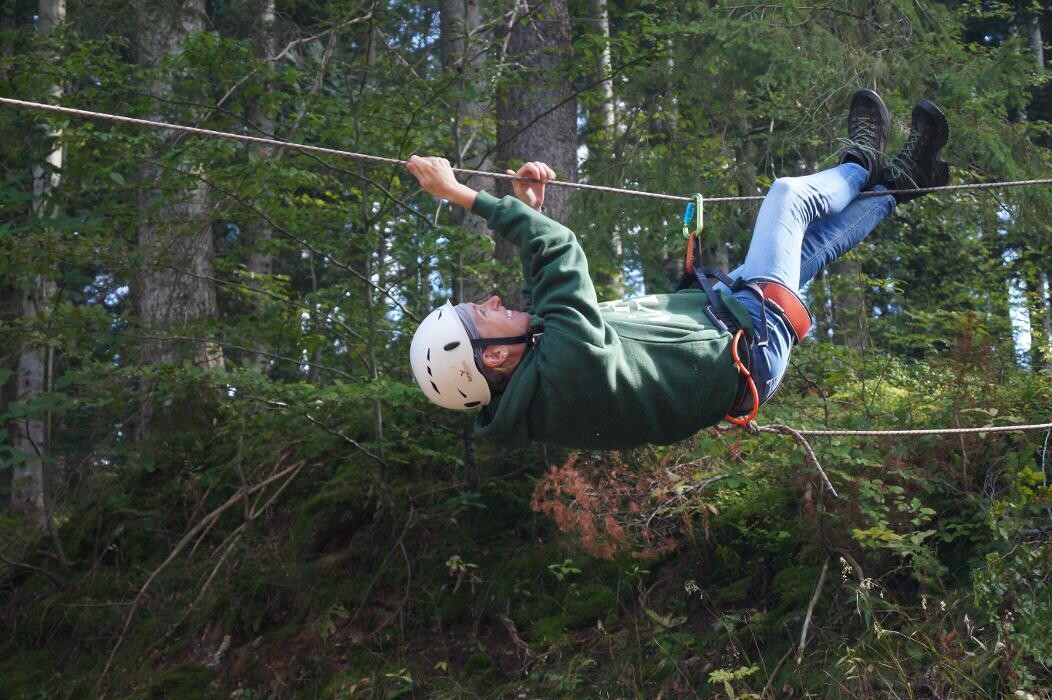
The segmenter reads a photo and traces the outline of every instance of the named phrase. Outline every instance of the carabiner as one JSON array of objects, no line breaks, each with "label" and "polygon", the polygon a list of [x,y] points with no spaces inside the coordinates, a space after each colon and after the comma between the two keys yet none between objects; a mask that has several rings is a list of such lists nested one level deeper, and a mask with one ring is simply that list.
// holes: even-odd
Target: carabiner
[{"label": "carabiner", "polygon": [[686,272],[690,273],[693,269],[696,242],[702,231],[704,223],[704,196],[697,192],[694,196],[694,201],[687,203],[682,219],[683,226],[682,233],[687,242],[687,249],[685,257]]}]

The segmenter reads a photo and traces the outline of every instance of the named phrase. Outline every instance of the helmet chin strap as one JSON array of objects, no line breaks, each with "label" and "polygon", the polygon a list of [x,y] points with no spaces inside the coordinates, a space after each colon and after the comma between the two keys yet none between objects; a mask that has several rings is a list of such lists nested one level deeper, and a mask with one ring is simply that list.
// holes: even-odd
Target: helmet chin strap
[{"label": "helmet chin strap", "polygon": [[534,347],[538,344],[543,333],[543,326],[538,330],[530,329],[526,334],[512,337],[481,338],[471,339],[471,343],[473,347],[482,348],[495,345],[508,345],[525,344],[529,347]]}]

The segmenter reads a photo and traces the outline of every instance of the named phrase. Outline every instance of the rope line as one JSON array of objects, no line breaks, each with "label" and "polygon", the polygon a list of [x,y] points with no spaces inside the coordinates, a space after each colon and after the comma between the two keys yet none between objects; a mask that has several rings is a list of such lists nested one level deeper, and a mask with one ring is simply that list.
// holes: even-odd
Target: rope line
[{"label": "rope line", "polygon": [[[912,436],[944,434],[949,435],[1016,432],[1047,430],[1052,430],[1052,422],[1040,424],[1005,426],[996,426],[965,428],[902,429],[892,430],[843,430],[793,429],[802,435],[816,437],[847,436]],[[756,426],[761,432],[768,426]]]},{"label": "rope line", "polygon": [[[0,97],[0,104],[80,117],[265,145],[303,152],[398,166],[405,166],[408,161],[245,134],[239,134],[164,122]],[[1044,430],[1052,431],[1052,422],[1041,424],[968,428],[905,429],[891,430],[845,430],[801,429],[779,424],[761,425],[751,422],[741,427],[747,432],[753,434],[764,432],[791,436],[804,449],[807,460],[818,472],[823,484],[834,498],[840,497],[805,437],[862,436],[910,436],[997,433]],[[935,187],[861,192],[858,196],[877,196],[902,193],[929,193],[960,190],[975,190],[1052,184],[1052,178],[984,183],[971,183]],[[682,202],[692,202],[694,198],[666,194],[573,182],[551,181],[549,185]],[[530,180],[507,174],[453,167],[455,173],[512,180]],[[764,199],[764,195],[711,197],[704,199],[708,203],[758,201]]]},{"label": "rope line", "polygon": [[[409,161],[262,137],[214,130],[171,123],[59,106],[4,97],[0,97],[0,104],[51,112],[73,116],[174,131],[202,136],[239,141],[283,148],[303,152],[398,166],[405,166]],[[1052,184],[1052,178],[951,185],[935,187],[860,192],[860,197],[900,194],[932,193],[959,190],[976,190]],[[692,202],[693,198],[689,197],[576,182],[555,181],[547,182],[548,185],[681,202]],[[508,174],[453,167],[454,172],[466,175],[512,180],[532,180]],[[705,204],[753,201],[762,201],[765,195],[706,197]]]},{"label": "rope line", "polygon": [[780,424],[759,425],[753,422],[742,425],[716,429],[720,432],[728,431],[738,427],[751,435],[767,433],[787,435],[793,438],[804,451],[806,462],[816,470],[824,486],[834,498],[840,498],[838,493],[822,466],[814,450],[805,437],[832,436],[911,436],[944,434],[948,435],[972,433],[999,433],[1044,430],[1052,431],[1052,422],[1040,424],[967,428],[916,429],[891,430],[833,430],[799,429]]}]

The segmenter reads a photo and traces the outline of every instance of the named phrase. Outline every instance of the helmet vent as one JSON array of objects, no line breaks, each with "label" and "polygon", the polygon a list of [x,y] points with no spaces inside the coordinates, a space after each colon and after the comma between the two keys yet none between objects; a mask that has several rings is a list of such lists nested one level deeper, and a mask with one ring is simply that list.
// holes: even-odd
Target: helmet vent
[{"label": "helmet vent", "polygon": [[462,397],[467,398],[468,398],[467,394],[466,394],[461,390],[458,387],[457,391],[461,394]]},{"label": "helmet vent", "polygon": [[441,393],[436,384],[435,384],[432,380],[431,385],[437,394],[441,394]]},{"label": "helmet vent", "polygon": [[444,350],[448,352],[456,348],[460,345],[460,341],[455,341],[448,343],[444,346]]},{"label": "helmet vent", "polygon": [[426,369],[429,376],[433,376],[433,374],[430,365],[428,365]]},{"label": "helmet vent", "polygon": [[471,408],[479,405],[482,403],[479,401],[471,401],[473,402],[468,402],[463,405],[467,408]]}]

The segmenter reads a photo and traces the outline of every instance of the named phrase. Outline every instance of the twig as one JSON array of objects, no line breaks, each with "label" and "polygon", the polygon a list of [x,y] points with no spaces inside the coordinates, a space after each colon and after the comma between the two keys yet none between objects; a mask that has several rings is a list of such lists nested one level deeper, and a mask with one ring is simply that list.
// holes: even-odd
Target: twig
[{"label": "twig", "polygon": [[287,357],[236,344],[230,343],[217,338],[181,335],[149,335],[124,332],[121,336],[143,340],[168,341],[182,341],[202,343],[212,343],[227,348],[258,354],[277,360],[288,362],[293,364],[311,366],[327,371],[332,372],[352,381],[358,381],[358,377],[339,369],[306,360]]},{"label": "twig", "polygon": [[851,568],[856,577],[858,584],[863,583],[866,579],[864,572],[861,566],[851,553],[844,549],[834,547],[830,549],[839,555]]},{"label": "twig", "polygon": [[[384,295],[406,315],[419,323],[420,319],[399,300],[390,289],[373,283],[371,279],[348,264],[317,248],[309,242],[277,223],[252,203],[239,196],[232,191],[221,187],[214,182],[198,174],[176,169],[180,174],[199,179],[213,189],[236,202],[249,209],[275,230],[284,236],[338,267],[353,275],[372,288]],[[420,214],[410,207],[411,210],[426,221],[427,217]]]},{"label": "twig", "polygon": [[409,529],[415,523],[415,508],[411,506],[405,523],[397,540],[379,564],[373,577],[363,593],[361,601],[355,612],[346,623],[348,627],[353,627],[359,617],[382,574],[385,566],[395,550],[402,546],[405,537]]},{"label": "twig", "polygon": [[[297,468],[268,499],[266,503],[259,509],[254,504],[251,509],[246,511],[245,521],[235,529],[217,549],[222,552],[217,562],[195,598],[177,622],[169,627],[165,635],[151,646],[151,650],[162,646],[176,630],[180,628],[200,601],[241,538],[247,530],[248,526],[258,518],[277,498],[292,481],[297,477],[305,462],[297,463]],[[247,500],[248,496],[247,491],[243,496]]]},{"label": "twig", "polygon": [[41,574],[47,577],[58,588],[62,590],[63,586],[56,576],[44,569],[31,565],[9,559],[0,551],[0,562],[4,563],[15,568],[19,568]]},{"label": "twig", "polygon": [[647,519],[644,525],[645,528],[649,528],[651,521],[662,511],[676,500],[683,497],[686,494],[695,491],[700,491],[708,486],[723,480],[730,478],[730,475],[724,474],[720,474],[709,478],[699,483],[685,487],[681,492],[667,500],[657,507]]},{"label": "twig", "polygon": [[755,424],[750,424],[759,432],[767,432],[791,435],[804,450],[807,461],[816,469],[825,486],[834,498],[840,498],[832,483],[825,472],[812,448],[804,436],[797,430],[785,425],[775,424],[763,426],[755,426]]},{"label": "twig", "polygon": [[304,413],[304,417],[312,423],[316,425],[329,434],[342,439],[355,447],[369,457],[376,461],[381,465],[386,467],[387,463],[385,459],[372,453],[355,440],[332,429],[326,426],[308,414]]},{"label": "twig", "polygon": [[259,491],[274,482],[302,468],[302,463],[298,463],[273,474],[249,489],[240,488],[223,504],[200,520],[197,524],[186,533],[164,561],[149,576],[134,599],[122,629],[96,684],[96,694],[101,695],[102,685],[111,667],[116,654],[124,640],[135,614],[153,581],[174,561],[190,542],[196,538],[200,531],[208,527],[225,512],[239,503],[245,495]]},{"label": "twig", "polygon": [[807,642],[807,634],[814,610],[821,593],[822,588],[827,574],[830,558],[828,555],[824,562],[812,596],[809,603],[802,628],[796,659],[797,665],[801,663],[803,655]]},{"label": "twig", "polygon": [[524,657],[523,668],[524,675],[528,671],[530,663],[538,655],[519,635],[514,621],[501,613],[496,616],[505,628],[514,644],[517,648],[521,649]]},{"label": "twig", "polygon": [[[177,273],[198,279],[212,282],[216,284],[241,290],[270,298],[298,309],[317,314],[317,309],[284,296],[259,288],[207,275],[196,273],[186,269],[170,265],[163,266]],[[365,338],[359,333],[342,321],[334,317],[331,312],[323,312],[324,319],[335,325],[342,327],[351,336],[360,341],[365,342]]]},{"label": "twig", "polygon": [[[275,55],[266,57],[266,62],[271,64],[276,63],[291,53],[292,49],[300,44],[314,41],[345,27],[363,21],[372,19],[372,13],[370,12],[364,16],[358,17],[337,25],[312,36],[304,37],[291,41],[284,49]],[[250,78],[259,71],[258,66],[234,83],[216,104],[217,108],[223,104],[234,92]],[[252,127],[258,132],[270,136],[272,135],[265,132],[249,122]]]},{"label": "twig", "polygon": [[768,694],[781,667],[785,661],[792,653],[793,649],[791,645],[782,656],[768,677],[768,680],[760,694],[760,699],[770,697]]}]

